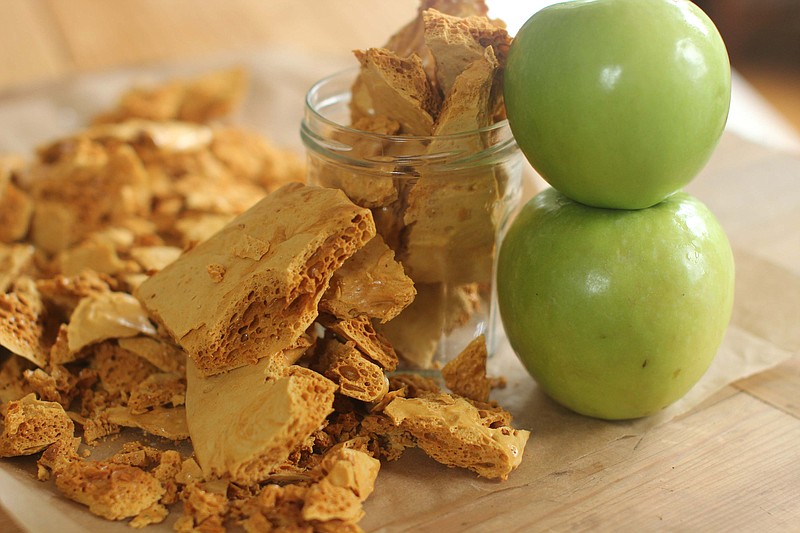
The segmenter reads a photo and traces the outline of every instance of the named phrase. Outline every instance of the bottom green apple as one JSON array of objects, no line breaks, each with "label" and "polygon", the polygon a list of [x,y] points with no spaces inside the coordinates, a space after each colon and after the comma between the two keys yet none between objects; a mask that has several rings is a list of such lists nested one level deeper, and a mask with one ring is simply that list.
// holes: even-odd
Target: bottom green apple
[{"label": "bottom green apple", "polygon": [[573,201],[554,189],[547,189],[528,202],[511,225],[499,252],[497,275],[499,309],[510,344],[540,387],[553,399],[578,413],[605,419],[626,419],[652,415],[683,396],[704,374],[716,354],[731,316],[734,287],[734,260],[727,237],[712,213],[697,199],[681,191],[648,209],[630,210],[592,208]]}]

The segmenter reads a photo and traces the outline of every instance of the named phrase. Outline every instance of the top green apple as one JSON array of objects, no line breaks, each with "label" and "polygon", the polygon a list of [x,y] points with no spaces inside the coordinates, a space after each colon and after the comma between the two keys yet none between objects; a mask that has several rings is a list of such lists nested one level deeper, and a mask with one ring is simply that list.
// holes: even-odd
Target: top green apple
[{"label": "top green apple", "polygon": [[553,186],[572,199],[591,206],[630,209],[651,207],[691,181],[708,160],[724,128],[730,104],[730,65],[724,42],[710,19],[695,5],[685,0],[575,0],[547,7],[532,16],[518,32],[508,54],[504,92],[509,123],[521,149],[539,174]]}]

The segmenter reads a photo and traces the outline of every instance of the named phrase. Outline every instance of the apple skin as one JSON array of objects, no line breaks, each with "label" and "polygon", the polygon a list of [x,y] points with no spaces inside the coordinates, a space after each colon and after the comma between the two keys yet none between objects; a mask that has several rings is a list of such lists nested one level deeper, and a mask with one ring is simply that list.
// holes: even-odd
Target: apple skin
[{"label": "apple skin", "polygon": [[704,374],[717,352],[731,316],[734,288],[734,260],[727,237],[713,215],[700,201],[681,191],[649,209],[629,210],[594,208],[573,201],[550,187],[530,200],[514,220],[502,244],[498,259],[497,288],[500,314],[511,346],[544,392],[561,404],[581,414],[604,419],[630,419],[654,414],[683,396]]},{"label": "apple skin", "polygon": [[726,48],[715,26],[699,8],[685,0],[576,0],[551,6],[534,14],[520,29],[510,47],[505,73],[504,96],[509,123],[517,142],[532,165],[547,182],[575,200],[592,206],[632,209],[644,208],[655,204],[690,182],[707,162],[726,124],[730,101],[731,70]]}]

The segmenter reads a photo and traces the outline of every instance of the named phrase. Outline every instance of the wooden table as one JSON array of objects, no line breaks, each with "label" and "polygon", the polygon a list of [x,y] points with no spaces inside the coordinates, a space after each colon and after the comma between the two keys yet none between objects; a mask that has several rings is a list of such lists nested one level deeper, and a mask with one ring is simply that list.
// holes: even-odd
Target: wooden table
[{"label": "wooden table", "polygon": [[[423,525],[446,532],[468,526],[485,532],[504,525],[495,513],[519,511],[509,525],[528,530],[624,530],[629,518],[636,517],[637,530],[704,531],[800,531],[800,356],[800,333],[784,334],[783,348],[795,355],[786,362],[765,372],[731,384],[691,412],[648,433],[635,443],[620,441],[577,460],[568,471],[554,473],[541,481],[549,487],[547,501],[525,502],[525,487],[515,489],[505,500],[495,498],[490,505],[465,507]],[[120,0],[113,2],[95,0],[32,0],[0,2],[0,91],[118,66],[196,58],[272,45],[291,46],[308,53],[339,54],[382,43],[395,28],[412,17],[417,5],[414,0],[303,0],[202,0]],[[763,267],[765,291],[752,308],[768,314],[773,298],[800,299],[800,242],[784,236],[800,233],[800,217],[793,215],[767,230],[797,248],[759,243],[741,253],[757,255],[764,263],[751,262],[749,268]],[[0,508],[0,531],[14,533],[23,530]],[[800,195],[800,178],[787,191],[796,200]],[[727,145],[733,159],[739,156],[736,143]],[[800,177],[800,158],[796,160],[796,175]],[[762,274],[758,271],[743,273],[755,278]],[[783,281],[793,282],[788,295]],[[800,313],[791,320],[799,327]]]}]

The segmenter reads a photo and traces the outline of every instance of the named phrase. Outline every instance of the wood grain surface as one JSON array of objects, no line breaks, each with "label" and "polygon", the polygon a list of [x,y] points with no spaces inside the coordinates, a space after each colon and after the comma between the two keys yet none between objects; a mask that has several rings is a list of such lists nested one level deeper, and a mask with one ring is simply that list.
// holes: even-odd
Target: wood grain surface
[{"label": "wood grain surface", "polygon": [[[420,516],[413,525],[415,531],[502,531],[508,513],[524,517],[530,531],[799,531],[800,527],[800,361],[800,333],[784,332],[786,347],[795,356],[782,365],[730,385],[690,413],[635,439],[622,439],[577,460],[564,469],[530,484],[487,494],[483,501],[464,503],[431,516]],[[308,53],[333,54],[378,44],[416,12],[416,0],[202,0],[4,0],[0,2],[0,92],[115,67],[195,58],[288,43]],[[800,125],[800,106],[797,102],[800,79],[791,74],[753,71],[744,72],[796,124]],[[796,282],[800,274],[800,246],[787,248],[783,240],[780,249],[758,249],[767,269],[777,269]],[[770,232],[798,232],[797,210],[785,216]],[[22,531],[0,507],[0,532],[17,533]],[[764,302],[756,302],[762,310],[770,307],[770,294],[783,292],[785,285],[770,286],[766,278]],[[796,200],[800,195],[800,178],[786,189]],[[794,174],[800,176],[800,159]]]}]

